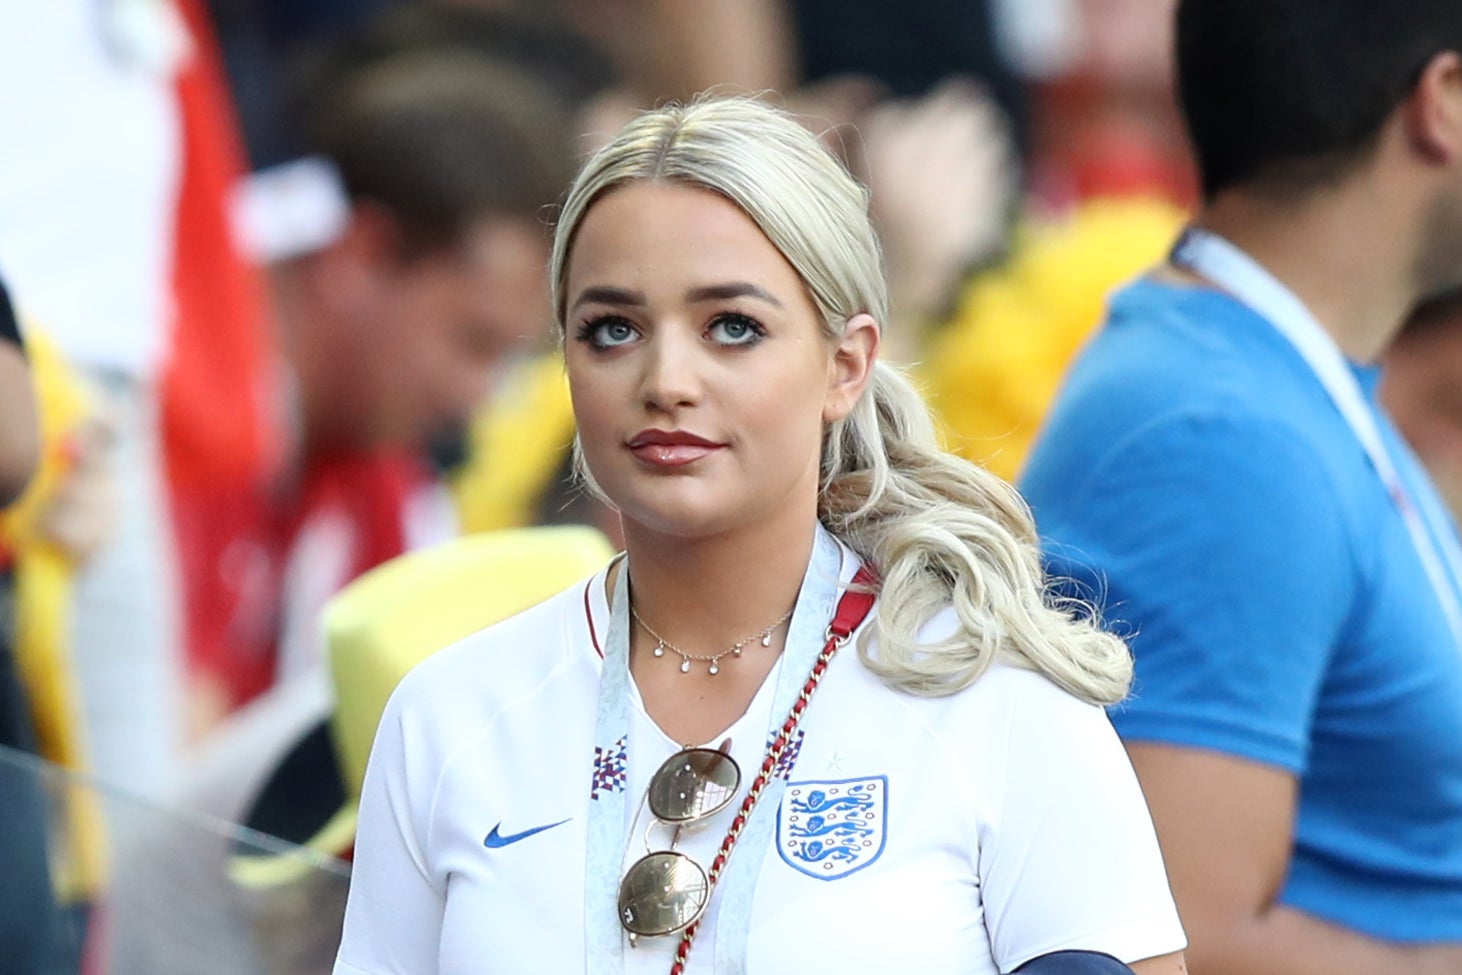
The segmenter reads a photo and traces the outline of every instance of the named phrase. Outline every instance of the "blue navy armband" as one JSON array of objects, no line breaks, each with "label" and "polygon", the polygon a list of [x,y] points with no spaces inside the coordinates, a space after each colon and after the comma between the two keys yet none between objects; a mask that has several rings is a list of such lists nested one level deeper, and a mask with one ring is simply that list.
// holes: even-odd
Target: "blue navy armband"
[{"label": "blue navy armband", "polygon": [[1035,958],[1019,968],[1012,975],[1133,975],[1132,969],[1109,955],[1086,951],[1060,951]]}]

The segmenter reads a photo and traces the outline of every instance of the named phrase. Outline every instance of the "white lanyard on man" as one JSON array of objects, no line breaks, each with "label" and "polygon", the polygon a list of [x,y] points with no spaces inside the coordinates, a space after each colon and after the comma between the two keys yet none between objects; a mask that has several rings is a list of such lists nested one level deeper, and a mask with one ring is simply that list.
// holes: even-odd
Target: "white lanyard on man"
[{"label": "white lanyard on man", "polygon": [[[1194,226],[1178,242],[1171,255],[1172,264],[1202,276],[1254,310],[1284,336],[1304,359],[1354,433],[1403,519],[1457,644],[1462,650],[1462,612],[1455,585],[1462,580],[1462,554],[1451,526],[1428,512],[1420,499],[1412,499],[1385,444],[1377,419],[1341,350],[1299,298],[1258,263],[1226,239]],[[1423,518],[1433,521],[1430,532]]]}]

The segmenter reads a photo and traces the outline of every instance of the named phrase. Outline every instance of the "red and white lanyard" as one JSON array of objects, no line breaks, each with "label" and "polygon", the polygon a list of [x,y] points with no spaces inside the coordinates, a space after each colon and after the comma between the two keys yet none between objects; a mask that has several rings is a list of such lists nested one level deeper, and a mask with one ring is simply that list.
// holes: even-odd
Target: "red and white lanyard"
[{"label": "red and white lanyard", "polygon": [[[1451,525],[1410,495],[1384,442],[1377,419],[1341,350],[1300,299],[1256,261],[1224,238],[1198,227],[1190,227],[1175,246],[1170,259],[1174,265],[1199,275],[1251,308],[1283,335],[1303,358],[1353,432],[1402,517],[1459,649],[1462,649],[1462,608],[1459,604],[1457,585],[1462,579],[1462,553]],[[1430,531],[1424,519],[1433,522]]]}]

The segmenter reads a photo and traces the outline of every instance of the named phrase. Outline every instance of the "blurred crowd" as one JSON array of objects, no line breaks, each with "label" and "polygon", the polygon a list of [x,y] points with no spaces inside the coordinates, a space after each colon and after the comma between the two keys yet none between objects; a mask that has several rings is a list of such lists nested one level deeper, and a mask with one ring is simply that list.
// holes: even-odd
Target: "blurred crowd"
[{"label": "blurred crowd", "polygon": [[[1015,480],[1069,364],[1101,322],[1109,293],[1164,257],[1199,197],[1172,91],[1171,0],[695,0],[50,0],[0,5],[0,128],[0,270],[22,332],[42,430],[39,472],[0,515],[0,744],[85,775],[100,787],[241,822],[293,737],[332,708],[322,611],[347,584],[394,557],[456,537],[532,525],[587,524],[615,539],[615,516],[577,488],[571,467],[572,414],[552,329],[545,274],[552,208],[582,158],[639,109],[709,90],[759,93],[794,110],[870,186],[895,305],[884,346],[916,375],[940,418],[947,447]],[[0,922],[0,957],[34,957],[36,973],[172,971],[106,918],[111,887],[127,883],[128,848],[147,841],[122,833],[83,795],[45,807],[54,830],[51,861],[3,868],[45,873],[61,916],[35,897]],[[1455,512],[1462,509],[1462,302],[1444,298],[1419,310],[1389,355],[1384,399]],[[0,411],[0,443],[28,420]],[[5,830],[0,848],[26,847],[25,832]],[[0,800],[0,817],[42,808]]]}]

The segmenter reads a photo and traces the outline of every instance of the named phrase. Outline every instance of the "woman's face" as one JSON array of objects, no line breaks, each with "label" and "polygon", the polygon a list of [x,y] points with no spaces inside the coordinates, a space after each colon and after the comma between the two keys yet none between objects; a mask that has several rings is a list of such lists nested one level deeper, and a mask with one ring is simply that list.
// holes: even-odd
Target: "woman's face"
[{"label": "woman's face", "polygon": [[593,204],[578,228],[566,275],[566,362],[579,435],[590,471],[629,524],[676,536],[703,537],[776,517],[815,517],[821,441],[825,423],[846,415],[861,392],[877,346],[877,329],[866,315],[856,316],[844,340],[826,339],[819,314],[795,271],[743,211],[716,193],[680,184],[639,182],[613,189]]}]

